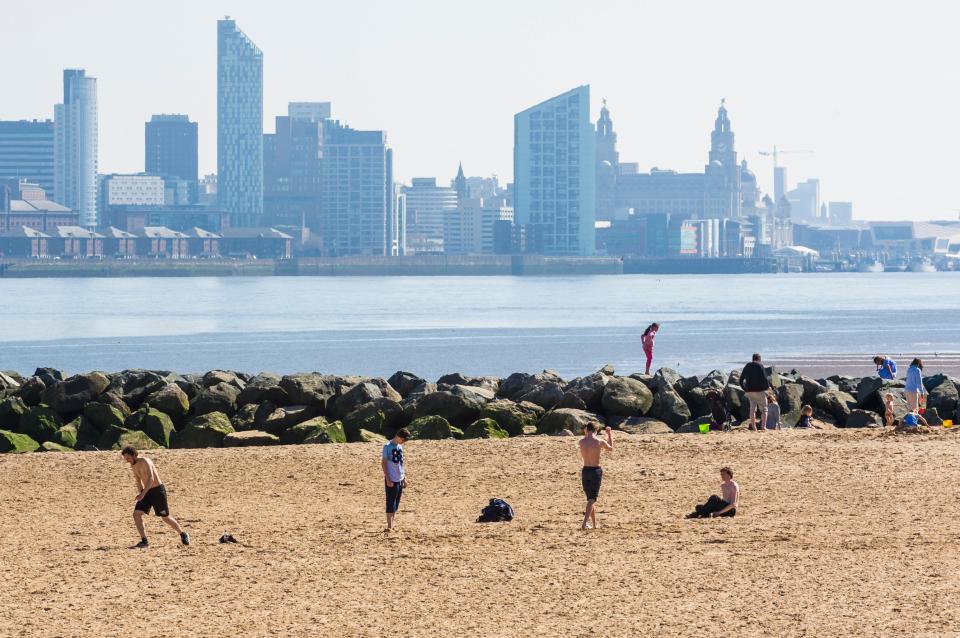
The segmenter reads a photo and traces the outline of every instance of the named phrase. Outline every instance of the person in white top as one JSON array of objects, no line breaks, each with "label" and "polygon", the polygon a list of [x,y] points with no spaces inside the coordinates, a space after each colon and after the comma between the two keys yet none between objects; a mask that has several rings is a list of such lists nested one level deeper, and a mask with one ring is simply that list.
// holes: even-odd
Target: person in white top
[{"label": "person in white top", "polygon": [[383,448],[381,458],[381,466],[384,477],[386,500],[386,520],[387,524],[386,531],[390,532],[393,528],[395,515],[398,510],[403,490],[407,485],[404,462],[404,451],[402,446],[410,437],[409,431],[405,428],[400,428],[395,435]]}]

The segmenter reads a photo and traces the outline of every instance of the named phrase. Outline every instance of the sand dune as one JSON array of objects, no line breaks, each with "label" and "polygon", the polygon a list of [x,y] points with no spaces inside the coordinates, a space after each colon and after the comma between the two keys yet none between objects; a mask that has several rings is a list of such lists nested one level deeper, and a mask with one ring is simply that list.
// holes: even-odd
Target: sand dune
[{"label": "sand dune", "polygon": [[[599,509],[602,530],[579,531],[582,504],[574,438],[536,437],[499,441],[409,442],[410,483],[393,535],[382,533],[382,488],[375,444],[163,451],[152,454],[169,488],[172,511],[192,533],[194,545],[186,549],[156,518],[150,518],[151,549],[128,550],[137,539],[129,517],[135,493],[128,469],[113,452],[0,456],[0,635],[5,636],[655,636],[710,636],[960,635],[960,501],[960,435],[891,436],[872,432],[635,436],[616,433],[617,453],[608,460]],[[742,515],[732,520],[684,521],[694,502],[716,490],[718,467],[731,464],[743,489]],[[519,518],[511,524],[479,525],[472,522],[487,499],[498,495],[513,503]],[[234,533],[241,545],[217,545],[223,531]]]}]

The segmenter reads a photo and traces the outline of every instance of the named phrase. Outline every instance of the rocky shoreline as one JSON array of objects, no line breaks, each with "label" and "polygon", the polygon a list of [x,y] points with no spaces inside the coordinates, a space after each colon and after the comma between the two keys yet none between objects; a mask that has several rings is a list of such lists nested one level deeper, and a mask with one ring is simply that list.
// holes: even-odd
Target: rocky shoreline
[{"label": "rocky shoreline", "polygon": [[[736,371],[685,377],[666,367],[651,375],[618,376],[610,365],[594,373],[568,381],[548,370],[537,374],[516,373],[504,378],[447,374],[433,382],[399,371],[388,379],[308,373],[282,376],[215,370],[202,375],[132,369],[114,373],[93,372],[66,377],[56,369],[39,368],[28,378],[13,372],[0,372],[0,452],[115,450],[130,443],[141,449],[188,448],[383,441],[402,425],[411,430],[414,439],[489,438],[576,433],[588,422],[636,434],[700,432],[700,424],[710,422],[707,392],[721,392],[738,428],[743,428],[749,409]],[[796,425],[803,405],[813,406],[816,427],[820,429],[882,427],[882,394],[893,393],[896,419],[907,413],[903,382],[835,375],[820,380],[767,367],[767,374],[781,410],[784,428]],[[942,424],[942,419],[960,420],[960,379],[937,374],[923,380],[929,394],[925,417],[931,425]]]}]

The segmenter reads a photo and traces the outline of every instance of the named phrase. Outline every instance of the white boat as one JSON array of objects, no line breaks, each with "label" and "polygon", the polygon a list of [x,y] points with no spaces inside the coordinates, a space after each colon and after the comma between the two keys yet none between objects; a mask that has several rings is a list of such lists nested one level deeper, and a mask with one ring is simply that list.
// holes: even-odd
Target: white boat
[{"label": "white boat", "polygon": [[880,262],[876,260],[869,261],[862,261],[857,264],[857,272],[866,273],[879,273],[885,271],[884,265]]},{"label": "white boat", "polygon": [[925,258],[919,258],[912,260],[909,265],[909,271],[918,273],[925,272],[937,272],[936,268],[929,258],[923,257]]}]

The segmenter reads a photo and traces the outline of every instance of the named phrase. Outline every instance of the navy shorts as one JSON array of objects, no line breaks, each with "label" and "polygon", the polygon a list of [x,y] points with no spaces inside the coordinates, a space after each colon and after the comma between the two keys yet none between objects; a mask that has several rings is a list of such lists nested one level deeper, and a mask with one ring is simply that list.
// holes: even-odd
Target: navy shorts
[{"label": "navy shorts", "polygon": [[398,510],[400,503],[403,490],[403,481],[398,481],[394,482],[393,487],[387,486],[385,480],[386,509],[386,513],[394,513]]},{"label": "navy shorts", "polygon": [[598,499],[600,489],[602,480],[602,468],[598,467],[583,467],[581,474],[582,487],[588,501],[594,501]]}]

